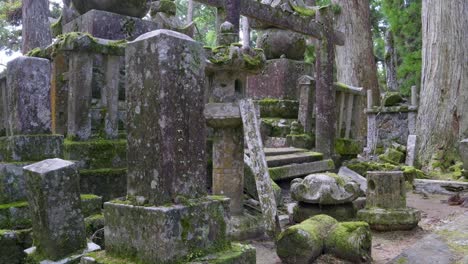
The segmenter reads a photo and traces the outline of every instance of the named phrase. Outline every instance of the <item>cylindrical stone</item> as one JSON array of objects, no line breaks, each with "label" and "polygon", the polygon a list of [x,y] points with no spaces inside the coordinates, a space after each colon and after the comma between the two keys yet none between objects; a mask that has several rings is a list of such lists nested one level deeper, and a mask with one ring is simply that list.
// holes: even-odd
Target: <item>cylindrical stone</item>
[{"label": "cylindrical stone", "polygon": [[366,197],[367,197],[366,207],[369,208],[377,207],[386,209],[399,208],[406,208],[406,202],[405,179],[403,172],[399,171],[368,171],[367,174],[367,180],[368,186],[367,193]]},{"label": "cylindrical stone", "polygon": [[84,221],[81,209],[81,204],[79,186],[79,175],[76,165],[72,162],[59,159],[49,159],[24,167],[28,201],[32,218],[33,232],[33,238],[39,254],[47,259],[56,260],[61,259],[86,247],[86,237]]},{"label": "cylindrical stone", "polygon": [[127,191],[129,197],[133,197],[140,203],[149,203],[155,205],[161,205],[175,201],[178,196],[186,198],[194,198],[202,196],[206,193],[206,166],[205,143],[206,139],[204,111],[205,59],[202,45],[185,35],[169,30],[157,30],[143,35],[128,45],[126,49],[127,81],[127,128],[128,150],[127,154],[128,166]]},{"label": "cylindrical stone", "polygon": [[50,88],[51,66],[49,60],[38,58],[22,56],[11,61],[7,65],[7,87],[6,92],[7,112],[6,111],[8,123],[7,135],[42,134],[51,132]]}]

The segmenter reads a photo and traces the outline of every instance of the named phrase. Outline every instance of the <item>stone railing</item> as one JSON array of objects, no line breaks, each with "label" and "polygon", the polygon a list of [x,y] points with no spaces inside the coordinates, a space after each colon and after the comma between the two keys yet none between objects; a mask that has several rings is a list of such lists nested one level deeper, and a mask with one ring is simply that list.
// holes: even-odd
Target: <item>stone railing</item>
[{"label": "stone railing", "polygon": [[[355,87],[340,83],[335,83],[337,115],[336,137],[341,138],[352,139],[354,135],[352,131],[356,118],[358,118],[357,112],[360,112],[359,105],[366,94],[364,89],[361,87]],[[313,132],[313,122],[316,115],[315,110],[315,81],[311,76],[303,75],[298,82],[300,92],[299,115],[299,121],[304,127],[304,131],[307,133]]]}]

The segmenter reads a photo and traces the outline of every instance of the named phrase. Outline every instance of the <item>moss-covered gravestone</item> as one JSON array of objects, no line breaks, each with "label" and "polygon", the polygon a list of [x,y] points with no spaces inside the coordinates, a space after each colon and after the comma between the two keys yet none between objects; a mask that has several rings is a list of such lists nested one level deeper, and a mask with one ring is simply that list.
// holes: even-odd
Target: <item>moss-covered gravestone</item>
[{"label": "moss-covered gravestone", "polygon": [[[128,148],[127,199],[109,202],[104,204],[106,256],[125,259],[124,263],[169,263],[188,262],[199,256],[230,249],[231,245],[226,234],[227,224],[226,220],[229,216],[229,199],[222,197],[206,196],[206,171],[204,105],[205,59],[202,46],[187,36],[173,31],[165,30],[158,30],[143,35],[127,46],[126,53],[127,81],[127,110]],[[86,261],[93,261],[88,263],[110,263],[96,256],[89,256]],[[229,263],[253,263],[250,257],[250,261]],[[252,251],[247,249],[237,256],[242,257],[246,251]]]},{"label": "moss-covered gravestone", "polygon": [[369,223],[372,229],[381,231],[404,230],[408,230],[416,227],[421,218],[420,212],[412,208],[406,208],[406,201],[405,175],[400,171],[369,171],[367,174],[368,187],[367,194],[366,208],[359,211],[357,215],[360,220]]},{"label": "moss-covered gravestone", "polygon": [[28,194],[28,198],[32,219],[34,244],[36,247],[36,255],[40,256],[42,259],[59,260],[86,248],[86,235],[83,215],[81,209],[81,203],[79,191],[79,177],[77,169],[73,162],[57,159],[49,159],[24,167]]}]

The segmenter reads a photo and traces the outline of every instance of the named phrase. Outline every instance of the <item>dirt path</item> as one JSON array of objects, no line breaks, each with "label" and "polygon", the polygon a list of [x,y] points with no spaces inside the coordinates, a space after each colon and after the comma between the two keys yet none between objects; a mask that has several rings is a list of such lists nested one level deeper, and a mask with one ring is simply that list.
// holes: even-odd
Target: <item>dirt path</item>
[{"label": "dirt path", "polygon": [[[418,209],[422,212],[422,219],[417,229],[409,231],[387,232],[373,232],[372,255],[375,264],[384,264],[398,255],[406,248],[432,231],[435,227],[448,222],[455,217],[468,210],[467,208],[463,208],[456,206],[449,206],[440,200],[445,200],[449,197],[440,195],[430,195],[427,199],[423,199],[419,194],[408,193],[407,198],[407,202],[408,206]],[[257,264],[280,264],[281,261],[276,254],[276,250],[273,242],[266,240],[259,240],[255,241],[250,241],[257,249]],[[342,261],[332,260],[326,256],[315,263],[325,263],[329,264],[336,263],[347,263]]]}]

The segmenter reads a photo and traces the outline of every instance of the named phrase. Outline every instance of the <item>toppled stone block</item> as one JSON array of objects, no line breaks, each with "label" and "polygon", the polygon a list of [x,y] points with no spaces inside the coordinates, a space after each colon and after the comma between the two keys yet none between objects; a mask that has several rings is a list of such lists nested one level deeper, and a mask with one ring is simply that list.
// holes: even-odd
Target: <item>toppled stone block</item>
[{"label": "toppled stone block", "polygon": [[324,215],[319,215],[308,219],[299,224],[289,227],[279,235],[277,246],[277,254],[285,264],[311,263],[323,254],[331,254],[354,263],[367,263],[371,261],[371,236],[370,229],[367,223],[361,222],[348,222],[338,223],[334,218]]},{"label": "toppled stone block", "polygon": [[165,206],[134,206],[125,201],[118,201],[108,202],[104,204],[106,243],[107,254],[113,256],[125,255],[130,256],[135,256],[137,261],[152,263],[164,263],[181,261],[193,254],[221,251],[228,248],[227,223],[229,208],[229,199],[209,196],[201,199],[187,200],[182,204],[169,204]]},{"label": "toppled stone block", "polygon": [[39,254],[47,259],[58,260],[86,247],[86,237],[79,190],[79,176],[76,166],[72,162],[59,159],[50,159],[29,165],[24,167],[26,183],[28,192],[28,201],[32,217],[34,241],[37,241],[37,254]]},{"label": "toppled stone block", "polygon": [[373,230],[382,231],[409,230],[410,230],[416,227],[421,219],[421,215],[420,211],[410,208],[388,209],[378,208],[368,208],[358,211],[357,216],[359,220],[367,222]]},{"label": "toppled stone block", "polygon": [[360,188],[358,184],[354,182],[347,182],[345,179],[338,175],[333,173],[321,173],[319,174],[312,174],[302,179],[294,179],[291,183],[291,195],[294,200],[301,202],[313,204],[330,205],[349,203],[359,197]]},{"label": "toppled stone block", "polygon": [[0,160],[9,162],[26,161],[39,161],[45,159],[53,158],[62,156],[63,135],[46,135],[42,134],[40,135],[19,135],[0,138]]},{"label": "toppled stone block", "polygon": [[338,174],[340,176],[343,178],[347,179],[349,181],[353,181],[360,185],[359,186],[361,191],[361,196],[365,195],[367,191],[367,179],[354,171],[344,166],[342,167],[340,167]]}]

